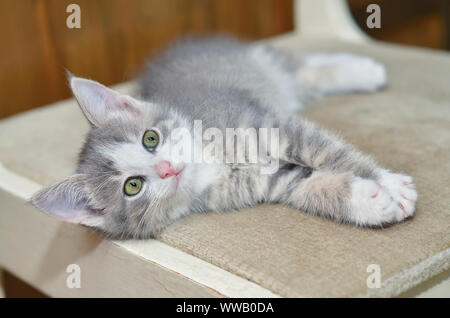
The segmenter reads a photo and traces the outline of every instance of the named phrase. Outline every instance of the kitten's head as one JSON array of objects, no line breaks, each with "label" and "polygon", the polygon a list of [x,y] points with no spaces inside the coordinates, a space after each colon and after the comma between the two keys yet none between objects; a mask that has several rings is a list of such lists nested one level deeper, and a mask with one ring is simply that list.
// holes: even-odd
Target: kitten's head
[{"label": "kitten's head", "polygon": [[148,237],[184,213],[196,194],[196,165],[172,159],[174,128],[184,127],[189,130],[188,122],[166,107],[137,100],[127,95],[123,95],[96,82],[76,77],[70,77],[70,86],[84,114],[92,126],[80,155],[78,168],[75,174],[60,182],[38,192],[32,197],[31,202],[41,210],[70,222],[82,224],[99,229],[114,237]]}]

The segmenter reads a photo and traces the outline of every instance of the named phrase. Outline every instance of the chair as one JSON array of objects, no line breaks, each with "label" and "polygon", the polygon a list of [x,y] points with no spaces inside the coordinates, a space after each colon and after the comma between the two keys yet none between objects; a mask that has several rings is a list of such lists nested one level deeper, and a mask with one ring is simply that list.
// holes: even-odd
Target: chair
[{"label": "chair", "polygon": [[[450,295],[450,194],[449,190],[450,176],[450,58],[449,53],[377,42],[364,35],[355,25],[343,0],[298,0],[295,7],[296,27],[294,32],[267,40],[272,45],[292,51],[349,51],[373,57],[387,65],[389,80],[388,88],[374,94],[354,94],[328,97],[307,111],[304,116],[343,136],[363,151],[372,154],[383,166],[412,175],[416,179],[419,195],[416,216],[411,220],[385,229],[370,229],[341,225],[285,207],[276,205],[263,205],[235,213],[191,215],[168,227],[155,240],[135,241],[117,241],[105,240],[84,227],[64,223],[40,213],[25,201],[38,189],[72,173],[75,167],[77,154],[88,126],[73,98],[5,119],[0,122],[0,266],[50,296],[65,297],[187,297],[281,297],[436,296]],[[76,264],[80,270],[81,288],[69,288],[67,282],[72,274],[70,264]],[[381,275],[381,286],[373,289],[367,282],[373,273],[373,268],[379,268]],[[128,82],[115,87],[122,92],[133,92],[134,82]]]}]

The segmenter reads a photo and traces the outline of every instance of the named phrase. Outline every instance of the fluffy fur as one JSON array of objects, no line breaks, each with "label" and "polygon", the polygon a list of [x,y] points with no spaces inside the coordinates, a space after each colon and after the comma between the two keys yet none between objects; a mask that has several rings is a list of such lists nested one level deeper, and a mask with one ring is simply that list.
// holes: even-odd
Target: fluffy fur
[{"label": "fluffy fur", "polygon": [[[76,174],[35,194],[30,202],[46,212],[69,221],[94,227],[113,237],[147,238],[152,236],[172,222],[191,212],[215,211],[220,212],[249,207],[264,202],[286,204],[313,214],[362,226],[376,226],[401,221],[413,214],[417,195],[411,178],[382,169],[370,158],[356,151],[347,143],[306,121],[294,119],[296,113],[318,97],[332,93],[359,92],[373,92],[385,84],[387,75],[383,66],[369,58],[346,54],[316,54],[308,56],[293,56],[259,44],[245,43],[228,38],[185,39],[172,46],[148,65],[139,80],[140,89],[136,97],[122,95],[93,81],[75,77],[70,78],[71,88],[92,128],[82,149]],[[195,120],[201,120],[203,130],[213,127],[224,134],[227,128],[279,128],[279,152],[266,154],[279,163],[279,169],[273,174],[261,174],[262,163],[192,162],[178,162],[172,158],[171,138],[180,127],[192,133]],[[145,130],[156,128],[162,138],[156,150],[150,153],[141,143]],[[124,195],[124,183],[130,176],[140,176],[144,179],[143,189],[136,195],[131,197]],[[180,171],[180,177],[161,178],[154,167],[163,161],[170,162],[175,170]],[[225,157],[230,149],[224,148]]]}]

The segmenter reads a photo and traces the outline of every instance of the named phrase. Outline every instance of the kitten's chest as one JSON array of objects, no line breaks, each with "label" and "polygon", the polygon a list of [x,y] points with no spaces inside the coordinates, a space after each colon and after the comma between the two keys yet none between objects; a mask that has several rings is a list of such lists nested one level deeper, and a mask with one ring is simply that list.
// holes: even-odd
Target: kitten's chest
[{"label": "kitten's chest", "polygon": [[213,182],[205,193],[204,199],[208,208],[218,211],[226,211],[232,209],[238,209],[248,207],[256,204],[262,201],[266,194],[268,183],[268,177],[260,174],[260,165],[254,164],[226,164],[221,167],[220,173],[214,183]]}]

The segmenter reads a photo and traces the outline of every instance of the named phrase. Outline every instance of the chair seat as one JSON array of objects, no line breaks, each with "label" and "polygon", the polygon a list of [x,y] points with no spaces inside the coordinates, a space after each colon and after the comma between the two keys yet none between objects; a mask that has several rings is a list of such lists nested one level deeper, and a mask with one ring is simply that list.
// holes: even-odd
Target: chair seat
[{"label": "chair seat", "polygon": [[[189,216],[168,227],[158,236],[157,240],[255,284],[275,295],[292,297],[329,296],[392,296],[397,295],[448,268],[450,261],[450,75],[450,58],[448,54],[435,51],[377,43],[359,44],[305,40],[290,35],[271,40],[273,45],[296,52],[327,51],[346,51],[371,56],[385,64],[388,71],[389,85],[381,91],[373,94],[353,94],[327,97],[301,115],[341,135],[364,152],[372,154],[380,164],[392,170],[414,176],[419,195],[416,215],[413,219],[397,225],[381,229],[369,229],[337,224],[290,208],[277,205],[263,205],[237,212],[197,214]],[[89,127],[75,101],[72,99],[37,109],[0,121],[0,163],[9,171],[41,185],[48,185],[73,173],[76,165],[77,154]],[[369,264],[379,264],[383,283],[379,289],[368,289],[366,282]],[[9,222],[9,232],[17,233],[17,238],[8,236],[9,240],[20,240],[23,224]],[[126,242],[130,254],[151,243],[147,242]],[[0,250],[11,248],[3,234],[6,229],[0,226]],[[28,224],[29,228],[45,225],[49,217],[39,213],[40,224]],[[131,92],[135,84],[131,83],[118,88],[124,92]],[[69,231],[82,231],[80,226],[72,226]],[[55,220],[51,220],[61,228],[67,225]],[[62,231],[55,231],[55,241]],[[93,235],[83,229],[82,235]],[[82,257],[90,257],[88,250]],[[0,257],[0,264],[8,262]],[[24,255],[23,262],[28,262]]]}]

